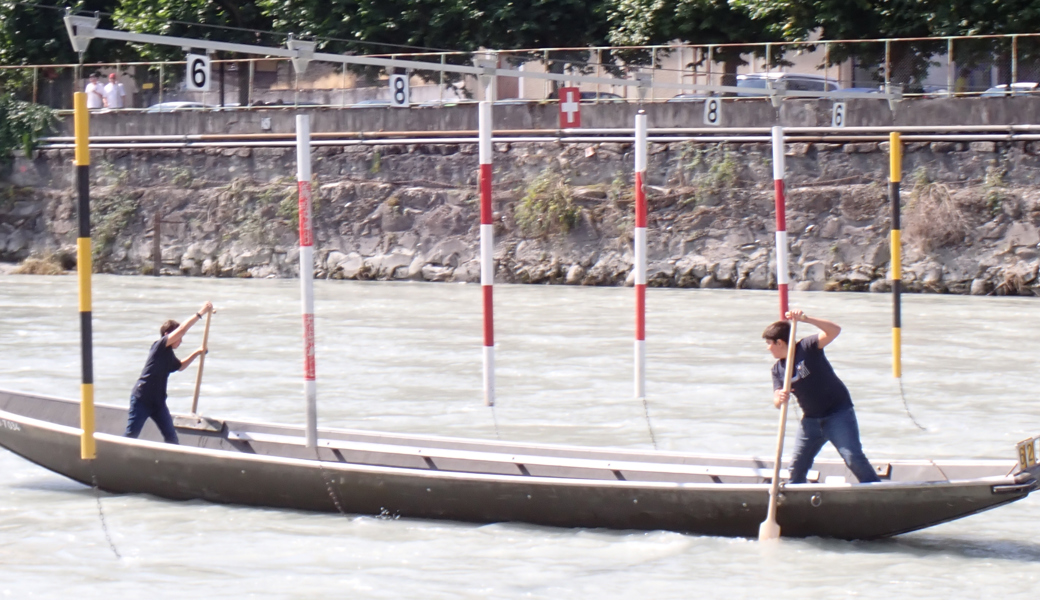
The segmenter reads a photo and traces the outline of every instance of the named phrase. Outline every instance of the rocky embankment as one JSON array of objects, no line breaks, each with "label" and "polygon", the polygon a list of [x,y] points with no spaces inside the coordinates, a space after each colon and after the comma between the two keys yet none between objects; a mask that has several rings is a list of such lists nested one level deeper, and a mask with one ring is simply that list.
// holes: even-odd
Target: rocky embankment
[{"label": "rocky embankment", "polygon": [[[163,274],[229,277],[295,277],[298,269],[294,149],[107,150],[94,152],[92,201],[96,270],[110,273],[147,274],[152,270],[154,216],[160,213]],[[316,148],[313,160],[315,183],[316,276],[335,279],[478,281],[479,226],[476,145],[427,144]],[[910,291],[986,294],[1035,294],[1040,288],[1037,277],[1040,210],[1040,144],[934,142],[909,144],[904,148],[903,205],[904,283]],[[632,146],[614,143],[565,145],[550,142],[494,145],[496,282],[623,285],[632,281]],[[773,189],[769,146],[762,144],[727,145],[677,143],[651,145],[649,163],[649,284],[653,286],[775,288]],[[788,217],[792,283],[797,289],[886,290],[889,262],[888,153],[884,143],[792,144],[788,147]],[[14,161],[0,185],[0,261],[18,263],[32,257],[74,268],[75,199],[71,152],[48,151]]]}]

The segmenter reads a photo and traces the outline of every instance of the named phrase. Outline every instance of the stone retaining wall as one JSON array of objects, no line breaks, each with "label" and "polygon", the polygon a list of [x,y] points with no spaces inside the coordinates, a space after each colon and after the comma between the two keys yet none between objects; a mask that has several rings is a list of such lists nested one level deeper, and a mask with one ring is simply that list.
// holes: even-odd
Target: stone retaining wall
[{"label": "stone retaining wall", "polygon": [[[295,152],[291,149],[239,149],[142,151],[111,150],[94,152],[92,200],[96,269],[132,275],[151,272],[153,214],[162,211],[162,272],[173,275],[253,277],[295,277],[298,262],[295,217]],[[313,162],[316,185],[316,276],[331,278],[478,282],[479,224],[476,145],[425,144],[316,149]],[[904,280],[909,291],[1033,294],[1037,287],[1040,210],[1040,147],[1033,143],[907,143],[903,179]],[[632,146],[614,143],[564,145],[549,143],[495,144],[496,281],[622,286],[632,279]],[[762,144],[722,145],[676,143],[651,145],[649,160],[649,286],[775,288],[773,193],[769,146]],[[788,216],[792,282],[797,289],[885,290],[890,257],[887,144],[791,144],[788,149]],[[34,255],[73,256],[76,231],[72,152],[46,151],[11,164],[0,188],[0,261],[17,262]],[[536,179],[545,190],[524,200]]]}]

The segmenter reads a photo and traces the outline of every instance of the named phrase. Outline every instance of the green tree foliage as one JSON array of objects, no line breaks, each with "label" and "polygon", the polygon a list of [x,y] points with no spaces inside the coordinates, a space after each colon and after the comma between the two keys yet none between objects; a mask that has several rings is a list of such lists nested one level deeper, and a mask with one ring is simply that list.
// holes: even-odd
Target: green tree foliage
[{"label": "green tree foliage", "polygon": [[[122,29],[138,32],[257,45],[284,46],[284,38],[256,33],[273,30],[273,19],[269,17],[260,3],[253,1],[219,0],[120,0],[115,16],[116,25]],[[166,46],[135,45],[142,57],[157,60],[183,60],[184,52],[181,48]],[[248,69],[243,62],[237,70],[238,76],[239,102],[244,106],[248,99]],[[215,58],[235,58],[231,56],[218,56]]]},{"label": "green tree foliage", "polygon": [[[394,53],[431,49],[471,52],[480,48],[507,49],[548,47],[583,47],[606,44],[607,30],[603,0],[259,0],[280,30],[306,37],[335,38],[339,41],[321,41],[320,46],[325,52]],[[551,70],[561,73],[564,61],[587,62],[588,51],[558,52],[551,53]],[[471,62],[467,56],[452,58],[456,62]]]},{"label": "green tree foliage", "polygon": [[[31,64],[74,64],[79,62],[79,57],[72,47],[63,20],[66,6],[77,12],[84,11],[88,12],[99,11],[107,13],[115,9],[119,0],[86,0],[70,3],[53,0],[40,0],[30,3],[0,0],[0,64],[8,65]],[[117,43],[94,40],[90,45],[84,58],[86,62],[104,62],[124,59],[132,54],[121,41]]]},{"label": "green tree foliage", "polygon": [[[607,11],[610,27],[609,38],[612,43],[619,45],[665,44],[675,40],[696,44],[754,43],[782,40],[781,33],[769,20],[756,20],[752,12],[735,2],[724,0],[610,0]],[[747,63],[741,56],[751,50],[746,48],[718,48],[713,60],[723,63],[725,75],[722,82],[726,85],[735,85],[735,75],[738,67]]]},{"label": "green tree foliage", "polygon": [[48,107],[17,100],[9,94],[0,94],[0,162],[5,161],[11,157],[13,151],[18,148],[22,148],[27,154],[31,153],[37,139],[43,134],[49,131],[56,121],[56,117],[54,111]]}]

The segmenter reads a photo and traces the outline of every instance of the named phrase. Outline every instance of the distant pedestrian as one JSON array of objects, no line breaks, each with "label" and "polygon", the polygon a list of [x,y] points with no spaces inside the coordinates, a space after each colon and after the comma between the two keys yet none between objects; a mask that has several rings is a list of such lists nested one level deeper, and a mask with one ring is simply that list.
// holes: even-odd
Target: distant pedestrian
[{"label": "distant pedestrian", "polygon": [[100,109],[104,107],[104,99],[102,85],[99,83],[97,74],[90,74],[88,83],[85,88],[85,92],[87,97],[87,109]]},{"label": "distant pedestrian", "polygon": [[123,84],[119,82],[115,73],[111,73],[108,77],[109,81],[104,87],[104,106],[110,109],[117,109],[125,107],[125,99],[126,93]]},{"label": "distant pedestrian", "polygon": [[174,372],[184,370],[199,356],[205,352],[206,348],[198,348],[182,362],[175,357],[174,350],[180,346],[184,334],[207,313],[213,310],[211,302],[206,302],[197,313],[191,316],[183,325],[168,319],[160,328],[161,338],[152,345],[144,367],[140,376],[132,391],[127,428],[125,432],[126,437],[137,438],[149,417],[156,422],[165,442],[175,444],[179,443],[167,402],[167,384],[169,375]]}]

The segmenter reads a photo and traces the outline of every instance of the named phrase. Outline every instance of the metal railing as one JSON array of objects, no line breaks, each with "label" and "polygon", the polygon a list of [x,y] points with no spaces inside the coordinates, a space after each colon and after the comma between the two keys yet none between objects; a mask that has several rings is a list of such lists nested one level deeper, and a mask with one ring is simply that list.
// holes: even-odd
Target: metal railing
[{"label": "metal railing", "polygon": [[[827,40],[750,44],[680,45],[505,50],[474,53],[451,52],[395,54],[378,56],[431,63],[431,71],[413,70],[411,80],[412,105],[439,106],[484,99],[475,76],[433,70],[444,64],[472,64],[476,57],[496,59],[500,67],[540,73],[553,73],[635,80],[642,76],[654,83],[674,83],[678,89],[662,90],[651,86],[644,101],[681,100],[688,84],[687,97],[703,96],[691,86],[753,85],[755,79],[739,76],[765,72],[786,82],[789,89],[813,90],[828,85],[871,91],[901,84],[905,96],[934,97],[1030,93],[1040,79],[1040,34],[999,35],[865,40]],[[108,73],[115,73],[127,92],[127,109],[161,110],[164,103],[181,102],[200,109],[293,106],[357,107],[389,104],[388,72],[378,66],[352,70],[337,64],[312,61],[304,75],[298,75],[288,58],[244,58],[212,61],[213,88],[208,92],[185,92],[185,61],[9,66],[0,66],[0,88],[18,97],[61,109],[71,108],[72,92],[84,89],[83,75],[99,72],[103,84]],[[558,83],[542,79],[497,77],[493,94],[498,101],[552,101]],[[592,102],[639,100],[637,88],[596,83],[579,85]]]}]

